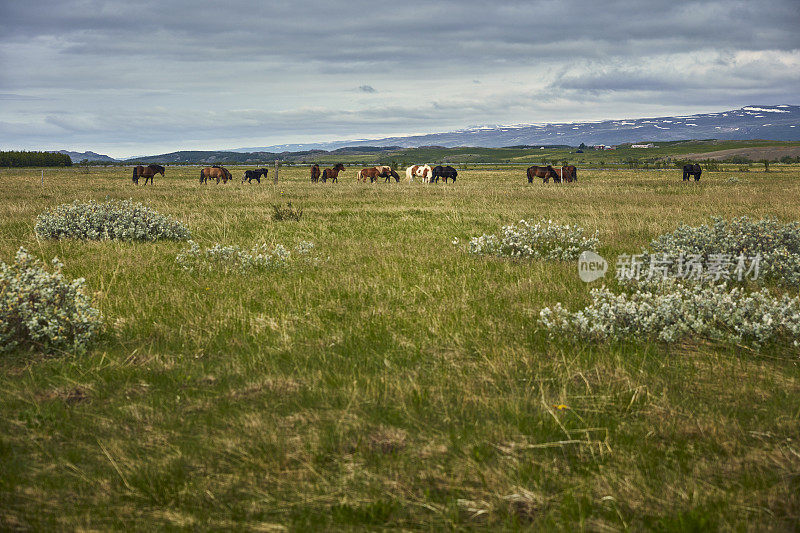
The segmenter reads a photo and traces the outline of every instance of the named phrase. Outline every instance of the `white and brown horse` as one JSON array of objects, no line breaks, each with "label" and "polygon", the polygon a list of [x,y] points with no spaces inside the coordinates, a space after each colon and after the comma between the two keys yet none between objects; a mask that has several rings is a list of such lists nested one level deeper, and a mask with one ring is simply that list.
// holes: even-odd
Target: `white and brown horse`
[{"label": "white and brown horse", "polygon": [[406,177],[409,182],[413,181],[415,176],[421,178],[422,182],[426,183],[430,182],[433,173],[430,165],[426,164],[424,165],[414,165],[406,169]]}]

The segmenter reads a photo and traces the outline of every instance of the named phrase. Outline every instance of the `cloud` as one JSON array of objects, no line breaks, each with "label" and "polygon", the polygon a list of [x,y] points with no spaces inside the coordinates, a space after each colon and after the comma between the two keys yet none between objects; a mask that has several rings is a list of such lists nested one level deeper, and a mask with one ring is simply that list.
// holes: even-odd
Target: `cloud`
[{"label": "cloud", "polygon": [[[645,116],[665,111],[686,112],[730,108],[751,104],[797,103],[800,4],[793,0],[762,1],[748,0],[621,2],[508,0],[489,8],[478,0],[410,1],[402,2],[354,0],[345,4],[308,0],[286,3],[239,0],[201,4],[188,0],[105,0],[40,0],[36,2],[4,2],[0,8],[0,94],[0,121],[17,125],[13,131],[0,131],[0,143],[32,148],[52,144],[107,142],[126,146],[157,137],[166,152],[189,138],[213,147],[256,136],[273,144],[292,141],[299,136],[337,136],[345,129],[367,136],[442,129],[484,122],[533,122],[620,117],[640,109]],[[145,116],[155,124],[146,135],[132,126]],[[321,111],[317,117],[306,114],[311,108]],[[353,93],[370,94],[370,98],[356,98]]]}]

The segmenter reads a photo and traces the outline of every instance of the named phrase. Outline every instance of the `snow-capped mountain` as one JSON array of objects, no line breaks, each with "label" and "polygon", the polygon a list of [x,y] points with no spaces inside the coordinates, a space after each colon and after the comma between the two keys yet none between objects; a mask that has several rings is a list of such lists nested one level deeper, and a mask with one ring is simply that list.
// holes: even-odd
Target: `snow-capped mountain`
[{"label": "snow-capped mountain", "polygon": [[762,139],[788,141],[800,141],[800,105],[753,105],[730,111],[682,116],[671,116],[633,119],[540,124],[521,124],[473,127],[451,132],[412,136],[362,140],[347,140],[324,143],[298,144],[288,144],[236,150],[249,152],[260,151],[275,152],[320,149],[331,150],[346,146],[387,146],[416,147],[433,145],[446,147],[465,146],[496,147],[544,144],[563,144],[576,146],[583,142],[588,145],[602,144],[611,145],[627,142],[684,140],[689,139],[717,139],[740,140]]}]

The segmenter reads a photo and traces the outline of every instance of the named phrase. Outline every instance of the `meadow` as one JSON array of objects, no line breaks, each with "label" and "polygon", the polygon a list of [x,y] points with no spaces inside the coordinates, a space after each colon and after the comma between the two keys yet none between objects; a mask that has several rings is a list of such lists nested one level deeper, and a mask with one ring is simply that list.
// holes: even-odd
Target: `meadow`
[{"label": "meadow", "polygon": [[[279,183],[239,184],[244,167],[231,167],[234,183],[200,185],[198,167],[171,167],[150,186],[132,186],[129,168],[45,169],[43,186],[40,169],[0,169],[0,260],[9,262],[20,245],[46,262],[58,255],[68,278],[84,277],[105,320],[105,330],[88,354],[14,352],[0,355],[0,528],[47,530],[179,529],[306,530],[444,529],[465,530],[792,530],[800,523],[800,357],[795,347],[761,351],[698,340],[671,345],[642,343],[589,344],[551,337],[538,325],[539,310],[558,302],[574,310],[587,304],[592,286],[579,280],[575,262],[517,260],[470,255],[464,250],[468,239],[522,219],[549,218],[599,232],[599,253],[611,263],[618,254],[639,252],[653,239],[683,224],[707,223],[711,215],[799,220],[800,166],[773,166],[770,172],[705,172],[699,183],[681,183],[680,170],[579,170],[576,185],[527,184],[523,168],[461,168],[456,184],[387,183],[357,184],[353,166],[343,173],[338,184],[309,183],[307,168],[281,168]],[[176,259],[186,242],[39,241],[33,231],[37,215],[63,202],[131,198],[186,223],[199,246],[314,243],[315,260],[282,270],[245,272],[191,272],[179,268]],[[301,220],[272,220],[273,205],[290,203],[303,209]]]}]

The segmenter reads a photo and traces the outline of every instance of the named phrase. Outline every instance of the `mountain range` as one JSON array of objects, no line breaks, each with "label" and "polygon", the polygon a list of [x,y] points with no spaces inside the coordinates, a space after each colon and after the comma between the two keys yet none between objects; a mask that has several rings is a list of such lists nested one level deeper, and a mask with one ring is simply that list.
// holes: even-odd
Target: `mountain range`
[{"label": "mountain range", "polygon": [[[172,163],[211,163],[217,161],[254,162],[285,158],[290,159],[307,156],[325,151],[354,150],[365,152],[372,150],[384,150],[388,147],[411,148],[430,146],[453,147],[464,146],[493,148],[514,146],[555,145],[612,145],[635,142],[659,142],[692,139],[746,140],[763,139],[782,141],[800,141],[800,105],[752,105],[729,111],[690,115],[632,119],[539,124],[492,125],[471,127],[450,132],[375,139],[363,139],[304,144],[287,144],[235,149],[226,151],[183,151],[153,156],[130,158],[125,161]],[[94,160],[119,161],[93,152],[76,153],[63,150],[76,162],[85,159]]]}]

